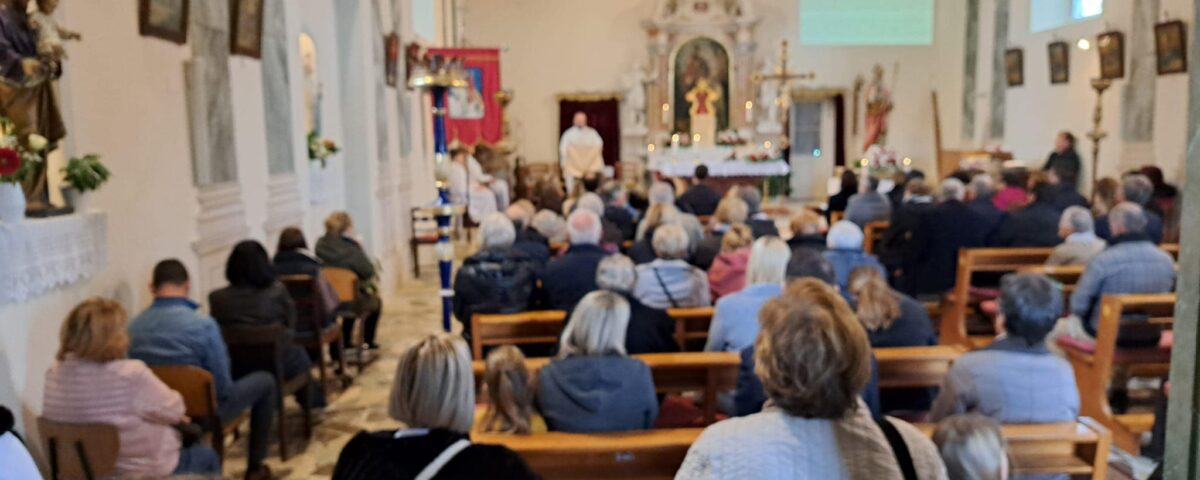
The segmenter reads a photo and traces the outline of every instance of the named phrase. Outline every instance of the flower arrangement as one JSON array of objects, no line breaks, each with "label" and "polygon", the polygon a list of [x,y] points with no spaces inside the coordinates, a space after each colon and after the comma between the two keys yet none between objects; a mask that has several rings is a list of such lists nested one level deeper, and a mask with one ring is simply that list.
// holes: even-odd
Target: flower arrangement
[{"label": "flower arrangement", "polygon": [[20,183],[37,171],[37,167],[44,161],[40,153],[47,148],[48,142],[46,138],[37,134],[30,134],[26,139],[25,145],[21,145],[20,139],[14,131],[14,127],[10,120],[0,117],[0,183]]},{"label": "flower arrangement", "polygon": [[728,130],[717,133],[716,145],[729,146],[736,146],[748,144],[748,140],[742,137],[739,133],[734,130]]},{"label": "flower arrangement", "polygon": [[99,154],[88,154],[81,158],[72,158],[62,170],[64,181],[80,192],[86,192],[95,190],[109,179],[111,173],[100,161]]},{"label": "flower arrangement", "polygon": [[326,165],[326,159],[340,151],[340,147],[332,140],[327,138],[321,138],[317,131],[314,130],[309,132],[307,139],[309,160],[319,161],[323,169]]}]

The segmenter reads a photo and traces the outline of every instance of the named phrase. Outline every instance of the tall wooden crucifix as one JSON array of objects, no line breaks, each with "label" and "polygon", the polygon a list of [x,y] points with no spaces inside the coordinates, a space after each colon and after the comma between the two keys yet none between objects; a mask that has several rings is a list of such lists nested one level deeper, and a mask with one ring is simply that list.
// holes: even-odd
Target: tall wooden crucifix
[{"label": "tall wooden crucifix", "polygon": [[785,39],[781,41],[780,66],[773,74],[764,75],[760,73],[755,73],[752,78],[757,84],[766,81],[774,81],[779,83],[779,97],[777,100],[782,108],[780,110],[784,116],[784,123],[787,123],[788,115],[788,111],[790,107],[790,98],[789,85],[792,80],[810,80],[815,78],[815,73],[811,72],[805,73],[794,73],[788,69],[789,56],[788,53],[788,41]]}]

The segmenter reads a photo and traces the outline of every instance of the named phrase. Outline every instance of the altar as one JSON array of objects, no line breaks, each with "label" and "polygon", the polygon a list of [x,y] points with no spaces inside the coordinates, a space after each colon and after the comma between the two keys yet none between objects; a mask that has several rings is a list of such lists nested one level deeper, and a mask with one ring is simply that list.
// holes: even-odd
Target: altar
[{"label": "altar", "polygon": [[655,174],[656,179],[691,179],[698,164],[708,166],[710,179],[722,192],[736,185],[762,186],[764,180],[772,177],[787,176],[790,171],[789,163],[776,156],[761,159],[739,155],[738,148],[730,146],[695,146],[686,148],[667,148],[649,153],[647,169]]}]

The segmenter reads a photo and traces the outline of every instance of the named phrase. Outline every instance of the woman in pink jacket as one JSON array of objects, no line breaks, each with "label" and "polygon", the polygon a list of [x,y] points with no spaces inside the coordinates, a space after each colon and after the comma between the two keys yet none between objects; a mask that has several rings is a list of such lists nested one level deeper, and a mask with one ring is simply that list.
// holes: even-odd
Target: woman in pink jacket
[{"label": "woman in pink jacket", "polygon": [[709,268],[708,273],[709,285],[712,298],[714,302],[723,295],[739,291],[744,287],[746,270],[750,255],[750,248],[754,240],[751,229],[746,224],[738,223],[730,226],[721,239],[721,251]]}]

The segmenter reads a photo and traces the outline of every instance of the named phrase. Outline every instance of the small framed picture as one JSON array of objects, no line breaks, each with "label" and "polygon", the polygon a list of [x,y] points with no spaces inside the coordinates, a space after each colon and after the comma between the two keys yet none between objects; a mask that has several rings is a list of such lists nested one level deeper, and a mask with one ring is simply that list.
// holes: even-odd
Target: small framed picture
[{"label": "small framed picture", "polygon": [[187,43],[190,0],[139,0],[139,35],[155,37],[181,44]]},{"label": "small framed picture", "polygon": [[1099,34],[1097,43],[1100,58],[1101,79],[1119,79],[1124,77],[1124,50],[1123,33],[1114,31]]},{"label": "small framed picture", "polygon": [[398,84],[400,45],[399,36],[394,32],[384,37],[385,50],[385,74],[386,84],[391,87],[396,87]]},{"label": "small framed picture", "polygon": [[1159,75],[1187,72],[1186,32],[1182,21],[1177,20],[1157,24],[1155,28],[1155,35],[1157,66],[1157,71]]},{"label": "small framed picture", "polygon": [[1069,47],[1067,43],[1063,41],[1059,41],[1048,44],[1048,53],[1050,80],[1050,84],[1064,84],[1069,82]]},{"label": "small framed picture", "polygon": [[230,13],[231,25],[231,33],[230,44],[232,53],[261,59],[262,45],[263,17],[263,8],[264,0],[232,0]]},{"label": "small framed picture", "polygon": [[1023,74],[1023,50],[1019,49],[1010,49],[1005,52],[1005,57],[1007,84],[1011,87],[1023,85],[1024,81]]}]

